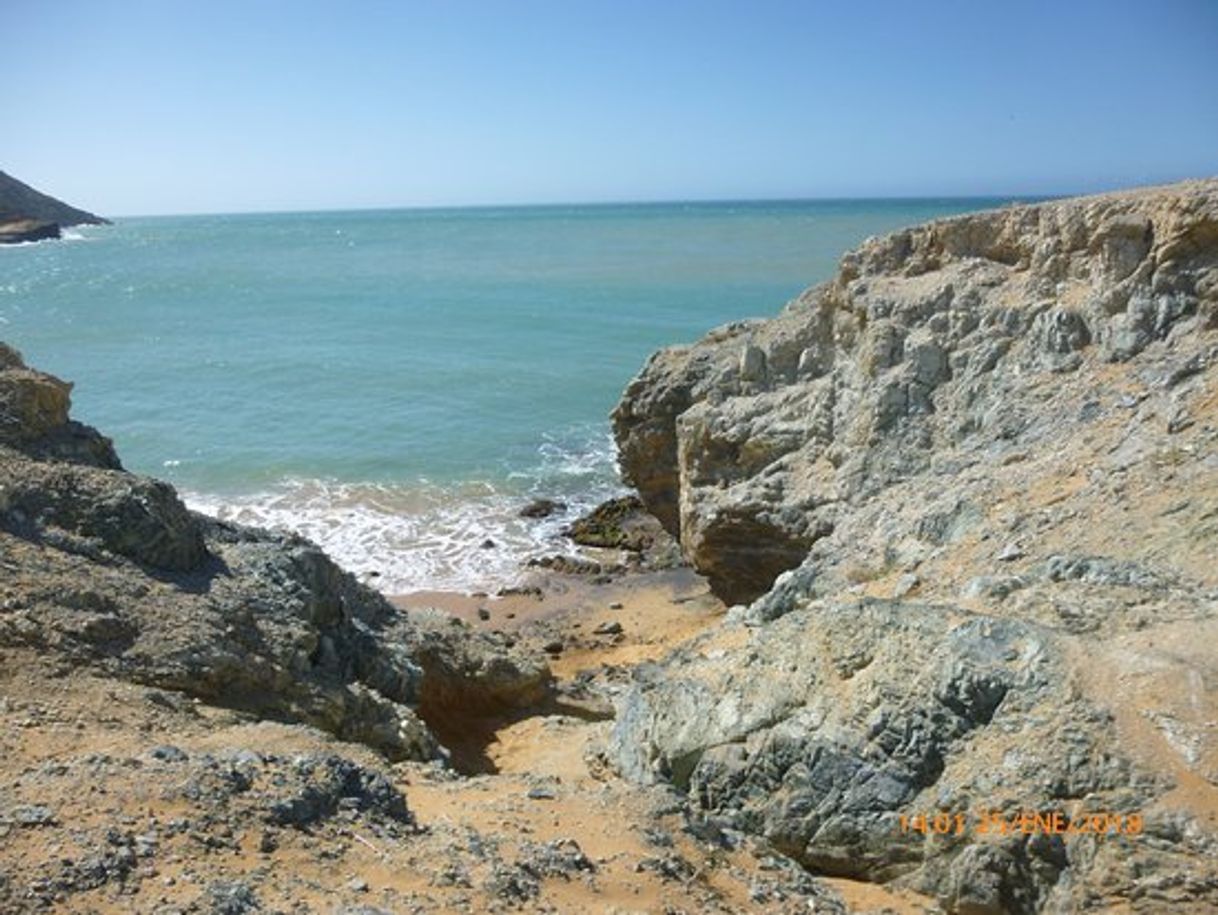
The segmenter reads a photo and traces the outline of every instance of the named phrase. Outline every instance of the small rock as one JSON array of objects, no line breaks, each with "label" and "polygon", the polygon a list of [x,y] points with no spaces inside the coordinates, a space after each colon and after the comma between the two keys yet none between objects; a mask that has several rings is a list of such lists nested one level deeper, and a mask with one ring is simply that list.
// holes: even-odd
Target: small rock
[{"label": "small rock", "polygon": [[41,805],[22,805],[13,807],[10,814],[13,821],[22,826],[38,826],[54,824],[55,817],[48,807]]},{"label": "small rock", "polygon": [[496,543],[492,539],[488,538],[481,542],[480,547],[482,549],[492,549],[496,547]]},{"label": "small rock", "polygon": [[609,604],[609,610],[619,610],[623,609],[623,603],[614,601]]},{"label": "small rock", "polygon": [[532,501],[519,511],[519,516],[525,518],[544,518],[566,509],[566,504],[560,501],[544,498],[540,498]]},{"label": "small rock", "polygon": [[364,893],[368,892],[369,888],[367,881],[358,877],[350,880],[347,884],[347,888],[353,892]]},{"label": "small rock", "polygon": [[527,793],[528,798],[534,800],[550,800],[555,799],[556,795],[552,789],[542,786],[538,786],[530,789]]},{"label": "small rock", "polygon": [[600,624],[594,628],[593,633],[597,635],[618,635],[623,632],[623,628],[620,622],[614,621],[609,621]]},{"label": "small rock", "polygon": [[1185,411],[1177,409],[1172,415],[1167,422],[1166,430],[1168,434],[1176,434],[1193,426],[1195,422]]},{"label": "small rock", "polygon": [[172,762],[178,762],[186,760],[188,757],[186,753],[178,747],[170,745],[162,745],[153,748],[149,753],[152,758],[163,761]]},{"label": "small rock", "polygon": [[486,621],[490,619],[491,615],[489,609],[485,607],[479,607],[477,610],[477,615],[480,620]]},{"label": "small rock", "polygon": [[916,574],[908,573],[901,576],[894,588],[893,597],[898,599],[906,597],[916,589],[921,583],[919,578]]},{"label": "small rock", "polygon": [[1025,556],[1024,550],[1017,543],[1013,542],[1008,544],[997,554],[997,561],[1009,562],[1017,560]]},{"label": "small rock", "polygon": [[544,644],[541,649],[548,654],[558,654],[562,652],[564,648],[564,642],[560,639],[552,639]]}]

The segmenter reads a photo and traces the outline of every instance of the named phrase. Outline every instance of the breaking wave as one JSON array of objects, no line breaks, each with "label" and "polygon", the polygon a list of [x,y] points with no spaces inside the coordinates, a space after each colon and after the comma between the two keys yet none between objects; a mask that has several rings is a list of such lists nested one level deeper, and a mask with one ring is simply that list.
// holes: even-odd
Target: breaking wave
[{"label": "breaking wave", "polygon": [[[339,563],[388,595],[423,590],[475,591],[496,589],[517,581],[528,558],[572,550],[561,530],[572,520],[604,500],[620,493],[612,441],[602,428],[593,434],[556,436],[540,445],[536,467],[511,472],[504,483],[472,482],[444,485],[421,480],[410,483],[359,483],[314,479],[285,479],[268,491],[226,496],[184,491],[185,502],[192,508],[228,521],[294,531],[318,543]],[[567,507],[544,519],[521,518],[520,509],[540,496],[561,501]]]}]

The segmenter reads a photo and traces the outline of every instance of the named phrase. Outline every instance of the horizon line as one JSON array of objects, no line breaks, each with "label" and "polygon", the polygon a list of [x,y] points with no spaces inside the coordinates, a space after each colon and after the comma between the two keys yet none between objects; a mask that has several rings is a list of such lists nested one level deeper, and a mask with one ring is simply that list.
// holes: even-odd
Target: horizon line
[{"label": "horizon line", "polygon": [[1090,196],[1100,192],[1078,193],[1026,193],[871,195],[848,196],[768,197],[687,198],[563,201],[521,203],[412,204],[288,209],[209,211],[192,211],[116,214],[103,217],[109,220],[167,218],[194,216],[244,216],[311,215],[342,213],[363,213],[495,210],[502,209],[543,209],[650,206],[733,205],[869,202],[913,202],[1001,200],[1019,203],[1036,202],[1080,196]]}]

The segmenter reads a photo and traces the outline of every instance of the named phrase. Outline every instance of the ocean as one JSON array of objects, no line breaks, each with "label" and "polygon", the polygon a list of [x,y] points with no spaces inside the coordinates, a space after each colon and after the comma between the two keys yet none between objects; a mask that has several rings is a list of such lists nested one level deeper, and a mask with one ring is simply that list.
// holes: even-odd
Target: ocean
[{"label": "ocean", "polygon": [[[191,506],[233,520],[300,531],[385,592],[492,589],[516,579],[525,558],[566,550],[560,531],[573,516],[620,491],[607,417],[621,391],[655,348],[694,339],[724,321],[774,314],[803,288],[831,277],[840,255],[866,237],[941,216],[1008,203],[1008,199],[930,199],[513,207],[129,218],[110,226],[72,229],[66,240],[0,248],[0,338],[21,350],[30,364],[75,382],[73,416],[110,434],[127,469],[170,480]],[[538,522],[517,517],[522,505],[540,496],[566,501],[567,511]]]}]

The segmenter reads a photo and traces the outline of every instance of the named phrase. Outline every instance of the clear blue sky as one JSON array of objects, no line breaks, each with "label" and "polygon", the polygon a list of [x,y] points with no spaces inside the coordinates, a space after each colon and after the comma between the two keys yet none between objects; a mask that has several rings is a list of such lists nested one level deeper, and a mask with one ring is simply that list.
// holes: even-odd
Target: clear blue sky
[{"label": "clear blue sky", "polygon": [[533,0],[142,2],[1,0],[5,57],[0,109],[0,168],[70,202],[110,215],[494,203],[672,199],[1069,193],[1218,173],[1218,0],[799,2],[688,0]]}]

